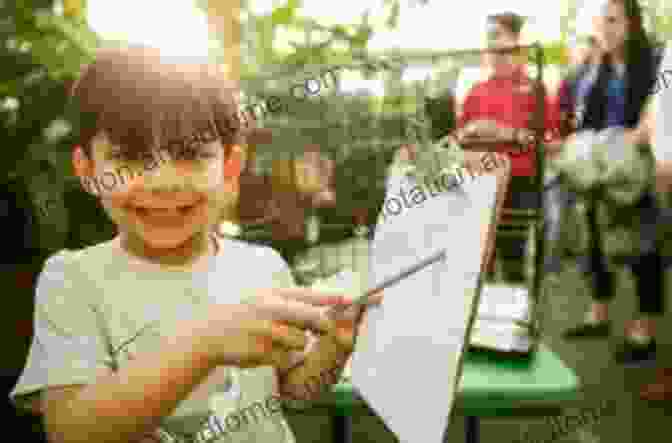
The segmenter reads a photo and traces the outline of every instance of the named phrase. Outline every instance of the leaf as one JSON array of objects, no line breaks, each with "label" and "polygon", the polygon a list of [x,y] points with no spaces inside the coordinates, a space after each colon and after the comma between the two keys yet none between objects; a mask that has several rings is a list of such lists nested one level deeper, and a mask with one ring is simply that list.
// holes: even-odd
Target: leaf
[{"label": "leaf", "polygon": [[395,0],[392,4],[390,11],[390,15],[388,17],[386,21],[386,26],[390,29],[397,28],[400,14],[400,5],[399,0]]},{"label": "leaf", "polygon": [[351,41],[355,47],[360,48],[365,48],[369,40],[373,34],[372,28],[368,24],[359,26],[355,35],[351,39]]},{"label": "leaf", "polygon": [[300,5],[299,0],[288,0],[285,5],[274,10],[271,14],[271,21],[273,24],[273,26],[284,25],[289,25],[293,22],[296,15],[296,11]]}]

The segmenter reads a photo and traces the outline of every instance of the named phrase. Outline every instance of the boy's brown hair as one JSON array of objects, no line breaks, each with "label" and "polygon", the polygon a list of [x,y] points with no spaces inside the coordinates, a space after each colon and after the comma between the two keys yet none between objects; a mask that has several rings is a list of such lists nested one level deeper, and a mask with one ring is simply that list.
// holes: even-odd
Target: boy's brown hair
[{"label": "boy's brown hair", "polygon": [[517,37],[520,36],[521,31],[524,24],[526,20],[521,16],[512,12],[504,12],[502,13],[494,14],[487,16],[487,22],[492,23],[496,23],[504,27]]},{"label": "boy's brown hair", "polygon": [[70,93],[71,103],[77,116],[78,143],[90,158],[92,140],[103,132],[112,144],[120,146],[124,155],[137,158],[154,149],[166,147],[172,151],[182,148],[192,140],[208,141],[219,137],[228,155],[232,145],[241,143],[243,134],[233,85],[222,78],[214,66],[204,63],[164,58],[157,50],[140,46],[99,49],[94,61],[83,70],[80,77],[74,84]]}]

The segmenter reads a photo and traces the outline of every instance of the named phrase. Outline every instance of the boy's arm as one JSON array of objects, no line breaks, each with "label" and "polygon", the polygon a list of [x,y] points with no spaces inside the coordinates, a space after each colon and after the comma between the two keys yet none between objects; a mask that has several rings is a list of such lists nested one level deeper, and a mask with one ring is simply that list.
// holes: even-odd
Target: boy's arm
[{"label": "boy's arm", "polygon": [[176,407],[202,380],[214,366],[205,357],[205,353],[196,349],[192,340],[184,336],[156,353],[137,357],[115,373],[101,374],[92,385],[58,388],[50,388],[43,392],[42,405],[45,427],[50,440],[55,443],[86,442],[137,442],[156,429],[163,418],[171,414]]},{"label": "boy's arm", "polygon": [[192,331],[186,327],[156,352],[138,356],[119,369],[114,364],[114,352],[110,351],[105,332],[100,329],[99,319],[94,308],[87,302],[94,302],[80,278],[79,263],[71,258],[71,253],[62,253],[48,259],[39,278],[36,294],[34,337],[26,367],[12,395],[17,405],[38,408],[43,415],[47,433],[51,442],[135,442],[156,428],[162,418],[170,414],[177,405],[209,371],[212,366],[205,351],[191,335]]}]

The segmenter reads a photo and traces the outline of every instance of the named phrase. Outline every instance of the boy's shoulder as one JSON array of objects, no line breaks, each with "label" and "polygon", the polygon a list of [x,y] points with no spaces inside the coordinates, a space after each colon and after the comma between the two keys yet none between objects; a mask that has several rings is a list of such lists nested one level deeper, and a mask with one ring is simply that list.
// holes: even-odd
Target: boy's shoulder
[{"label": "boy's shoulder", "polygon": [[228,274],[233,272],[252,286],[271,284],[278,287],[291,287],[296,284],[290,267],[281,255],[273,248],[227,237],[221,237],[217,239],[219,246],[218,263],[223,271],[221,275],[229,275],[228,279],[234,277]]},{"label": "boy's shoulder", "polygon": [[[80,249],[64,249],[50,256],[45,264],[44,269],[51,271],[58,269],[63,272],[76,273],[92,277],[102,271],[109,277],[111,272],[132,262],[132,258],[126,254],[120,253],[119,247],[114,240],[105,242]],[[246,266],[261,272],[267,271],[276,272],[289,270],[289,266],[279,253],[270,247],[259,245],[228,237],[217,237],[219,249],[218,260],[222,260],[237,266]]]},{"label": "boy's shoulder", "polygon": [[288,268],[288,265],[279,253],[271,247],[255,244],[241,240],[229,237],[218,236],[217,240],[219,247],[219,255],[227,259],[236,261],[241,265],[248,261],[253,262],[255,266],[265,263],[269,264],[275,267],[279,267]]},{"label": "boy's shoulder", "polygon": [[112,241],[105,242],[79,249],[63,249],[53,254],[46,260],[45,267],[54,268],[52,267],[69,268],[73,268],[83,270],[88,265],[94,264],[111,256],[113,250]]}]

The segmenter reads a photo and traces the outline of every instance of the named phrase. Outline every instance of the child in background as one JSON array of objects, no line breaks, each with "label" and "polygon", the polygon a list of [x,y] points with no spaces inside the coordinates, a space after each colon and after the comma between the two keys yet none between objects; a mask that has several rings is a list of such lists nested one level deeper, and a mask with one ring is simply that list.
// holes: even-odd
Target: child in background
[{"label": "child in background", "polygon": [[[79,129],[80,144],[73,152],[74,170],[83,182],[103,184],[86,190],[95,194],[120,233],[113,240],[77,251],[63,250],[47,259],[37,286],[33,341],[25,369],[11,396],[15,404],[41,410],[50,440],[58,442],[239,442],[294,442],[293,436],[276,403],[279,392],[305,399],[303,381],[345,361],[352,349],[354,322],[341,331],[324,314],[321,306],[348,303],[345,298],[292,287],[292,277],[286,264],[273,250],[213,236],[211,232],[223,208],[232,201],[240,171],[241,124],[232,90],[208,65],[179,63],[161,57],[155,50],[137,47],[102,51],[81,76],[71,94],[82,118]],[[322,332],[312,350],[297,367],[295,356],[308,345],[307,330]],[[256,415],[255,406],[266,405],[261,418]],[[247,420],[250,408],[255,420]]]},{"label": "child in background", "polygon": [[[503,143],[496,146],[496,150],[509,158],[511,166],[511,177],[505,204],[506,210],[535,210],[538,206],[535,189],[536,163],[536,152],[529,148],[534,138],[534,129],[537,106],[536,85],[526,72],[526,67],[516,54],[492,51],[485,53],[484,61],[491,71],[487,79],[474,85],[465,98],[458,124],[457,137],[462,142],[471,139],[495,139],[518,142],[513,144]],[[527,247],[527,239],[509,235],[497,238],[496,256],[502,263],[506,281],[515,284],[526,283],[525,258]],[[500,49],[519,45],[524,21],[523,17],[511,12],[487,16],[487,40],[489,48]],[[557,114],[554,103],[544,91],[546,102],[544,106],[544,128],[550,136],[557,123]],[[544,137],[551,140],[555,137]]]}]

